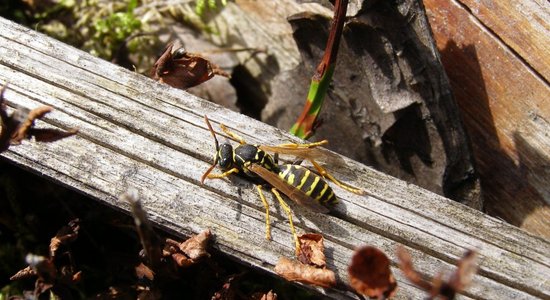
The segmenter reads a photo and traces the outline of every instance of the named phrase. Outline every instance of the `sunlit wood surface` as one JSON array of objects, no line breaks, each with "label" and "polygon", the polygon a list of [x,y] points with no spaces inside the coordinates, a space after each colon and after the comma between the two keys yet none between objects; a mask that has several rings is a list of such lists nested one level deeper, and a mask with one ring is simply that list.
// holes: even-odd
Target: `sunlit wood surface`
[{"label": "sunlit wood surface", "polygon": [[[199,184],[200,177],[211,163],[214,146],[202,117],[206,114],[217,129],[220,121],[252,143],[275,144],[293,140],[289,135],[271,127],[119,67],[4,19],[0,19],[0,84],[9,83],[5,97],[10,108],[33,108],[43,105],[51,105],[56,110],[37,123],[37,127],[80,128],[79,135],[48,144],[28,141],[3,153],[3,158],[30,171],[85,194],[94,200],[128,211],[128,204],[117,199],[128,189],[137,190],[151,219],[161,228],[186,237],[210,227],[215,237],[213,247],[240,261],[271,273],[280,256],[293,256],[293,245],[284,213],[270,197],[274,241],[265,241],[263,207],[252,185],[240,179],[207,181],[205,185]],[[488,299],[522,299],[550,297],[550,243],[505,223],[435,194],[378,172],[343,157],[346,166],[332,169],[335,176],[366,191],[368,196],[358,196],[334,187],[341,202],[329,216],[309,212],[292,205],[296,214],[295,222],[299,232],[320,232],[325,236],[328,255],[328,267],[335,270],[339,281],[347,283],[347,266],[356,247],[370,245],[380,248],[389,255],[399,286],[398,299],[424,297],[418,289],[408,284],[396,266],[395,252],[396,245],[403,244],[411,251],[419,271],[430,277],[444,270],[449,270],[468,248],[480,251],[481,269],[463,298]],[[353,294],[343,290],[333,289],[320,292],[335,298],[355,298]]]}]

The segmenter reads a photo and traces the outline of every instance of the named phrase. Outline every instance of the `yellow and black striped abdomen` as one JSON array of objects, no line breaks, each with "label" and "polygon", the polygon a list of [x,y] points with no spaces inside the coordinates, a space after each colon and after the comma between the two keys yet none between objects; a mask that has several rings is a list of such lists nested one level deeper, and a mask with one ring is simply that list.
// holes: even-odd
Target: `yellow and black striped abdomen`
[{"label": "yellow and black striped abdomen", "polygon": [[306,168],[299,165],[287,164],[280,166],[279,177],[289,184],[299,189],[316,201],[325,206],[329,207],[335,205],[338,201],[332,189],[322,177]]}]

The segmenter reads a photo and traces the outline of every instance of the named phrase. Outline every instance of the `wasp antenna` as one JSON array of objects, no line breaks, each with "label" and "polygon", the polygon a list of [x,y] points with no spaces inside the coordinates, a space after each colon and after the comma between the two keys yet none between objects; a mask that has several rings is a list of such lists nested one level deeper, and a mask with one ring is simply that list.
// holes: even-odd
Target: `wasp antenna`
[{"label": "wasp antenna", "polygon": [[215,141],[216,149],[217,152],[219,149],[219,143],[215,134],[215,132],[212,127],[207,116],[205,114],[204,118],[208,128]]},{"label": "wasp antenna", "polygon": [[[216,158],[214,164],[210,166],[208,170],[202,175],[201,180],[201,184],[204,184],[204,181],[206,178],[214,168],[216,166],[217,160]],[[217,159],[217,156],[216,157]]]},{"label": "wasp antenna", "polygon": [[[212,135],[214,139],[216,148],[216,153],[218,153],[219,149],[219,143],[217,139],[214,131],[211,125],[207,116],[205,115],[204,114],[204,118],[208,128]],[[202,175],[201,180],[201,184],[203,184],[206,178],[214,168],[216,165],[218,161],[218,154],[216,154],[215,157],[214,162],[204,174]]]}]

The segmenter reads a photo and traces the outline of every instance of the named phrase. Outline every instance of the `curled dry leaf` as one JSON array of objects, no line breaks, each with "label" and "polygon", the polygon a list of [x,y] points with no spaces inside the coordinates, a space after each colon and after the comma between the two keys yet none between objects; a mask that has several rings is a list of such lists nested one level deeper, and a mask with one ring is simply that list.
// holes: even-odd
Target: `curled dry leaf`
[{"label": "curled dry leaf", "polygon": [[201,259],[199,258],[210,255],[206,251],[206,247],[209,240],[211,236],[211,230],[207,229],[197,235],[193,236],[179,245],[179,249],[190,258],[194,260]]},{"label": "curled dry leaf", "polygon": [[29,266],[19,272],[9,279],[14,280],[25,278],[32,276],[37,278],[35,282],[34,298],[40,298],[41,295],[47,292],[53,292],[57,298],[66,298],[66,295],[70,295],[69,287],[79,282],[82,275],[81,271],[76,271],[73,259],[70,251],[69,244],[75,241],[78,236],[79,226],[79,220],[74,218],[68,225],[63,227],[57,232],[56,236],[51,239],[49,253],[48,257],[30,254],[26,255],[26,261]]},{"label": "curled dry leaf", "polygon": [[61,246],[65,246],[75,241],[78,236],[78,234],[80,227],[80,220],[77,218],[70,221],[67,226],[63,226],[51,240],[49,249],[51,258],[56,258],[58,251]]},{"label": "curled dry leaf", "polygon": [[326,266],[326,259],[324,253],[324,241],[322,235],[318,234],[305,234],[298,237],[300,245],[300,249],[297,257],[300,262],[304,264],[312,265],[317,267],[322,268]]},{"label": "curled dry leaf", "polygon": [[52,129],[46,128],[42,129],[30,128],[28,132],[28,136],[33,136],[39,142],[54,142],[61,139],[74,135],[78,133],[78,129],[69,129],[65,131],[57,129]]},{"label": "curled dry leaf", "polygon": [[154,277],[154,272],[147,266],[142,263],[141,263],[135,267],[135,270],[137,278],[141,279],[145,278],[151,281],[153,281],[155,276]]},{"label": "curled dry leaf", "polygon": [[23,139],[27,137],[31,128],[34,124],[34,121],[43,117],[54,109],[48,106],[42,106],[29,111],[26,118],[19,124],[16,130],[12,133],[11,138],[11,144],[19,144]]},{"label": "curled dry leaf", "polygon": [[36,276],[37,274],[38,273],[29,266],[27,266],[27,267],[17,272],[17,273],[10,277],[11,282],[12,281],[16,280],[25,279]]},{"label": "curled dry leaf", "polygon": [[174,42],[168,44],[163,53],[155,63],[151,72],[151,77],[160,82],[165,83],[173,87],[181,89],[186,89],[200,84],[210,79],[216,75],[220,75],[226,77],[230,77],[229,74],[219,68],[219,67],[200,55],[187,52],[183,47],[179,48],[173,51]]},{"label": "curled dry leaf", "polygon": [[209,254],[206,250],[207,245],[209,240],[211,236],[211,231],[207,229],[197,235],[193,236],[187,240],[180,243],[171,239],[167,239],[163,251],[163,256],[170,256],[178,266],[183,267],[187,267],[195,263],[199,260],[204,257],[209,257]]},{"label": "curled dry leaf", "polygon": [[23,139],[34,136],[39,142],[52,142],[75,134],[79,131],[76,129],[72,129],[68,131],[64,131],[55,129],[39,129],[33,128],[34,121],[41,118],[46,114],[52,111],[52,108],[48,106],[44,106],[36,108],[30,111],[25,116],[21,111],[17,111],[9,116],[6,110],[6,106],[4,100],[4,93],[6,89],[5,85],[0,92],[0,152],[4,151],[11,145],[15,145],[20,144]]},{"label": "curled dry leaf", "polygon": [[428,299],[454,299],[457,293],[459,293],[464,290],[467,285],[471,282],[478,268],[477,263],[477,252],[471,250],[467,251],[463,257],[458,261],[456,271],[449,276],[447,280],[444,280],[442,274],[436,275],[431,282],[424,280],[420,274],[414,269],[411,256],[407,250],[401,246],[397,248],[397,256],[400,262],[400,267],[406,278],[414,284],[426,291],[429,295]]},{"label": "curled dry leaf", "polygon": [[295,281],[325,287],[331,287],[336,285],[336,278],[334,272],[328,269],[321,268],[317,268],[311,265],[302,264],[298,261],[289,259],[282,256],[275,267],[275,272],[289,281]]},{"label": "curled dry leaf", "polygon": [[189,258],[184,254],[180,253],[170,253],[167,255],[170,255],[172,259],[176,264],[178,266],[184,268],[186,268],[196,263],[195,262],[195,261]]},{"label": "curled dry leaf", "polygon": [[351,264],[348,269],[350,284],[358,293],[371,297],[375,297],[381,299],[389,298],[395,294],[397,286],[396,280],[391,272],[389,259],[383,252],[376,248],[372,247],[364,247],[355,251]]}]

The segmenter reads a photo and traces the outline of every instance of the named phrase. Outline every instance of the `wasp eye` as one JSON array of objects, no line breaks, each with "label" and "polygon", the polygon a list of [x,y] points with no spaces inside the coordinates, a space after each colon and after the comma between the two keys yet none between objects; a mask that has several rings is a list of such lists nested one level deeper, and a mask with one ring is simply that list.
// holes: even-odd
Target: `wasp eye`
[{"label": "wasp eye", "polygon": [[184,57],[187,53],[186,49],[183,47],[181,47],[174,51],[172,55],[172,59],[179,59]]},{"label": "wasp eye", "polygon": [[228,169],[232,166],[233,162],[233,150],[231,145],[229,144],[222,144],[220,147],[218,154],[219,160],[219,166],[223,169]]}]

